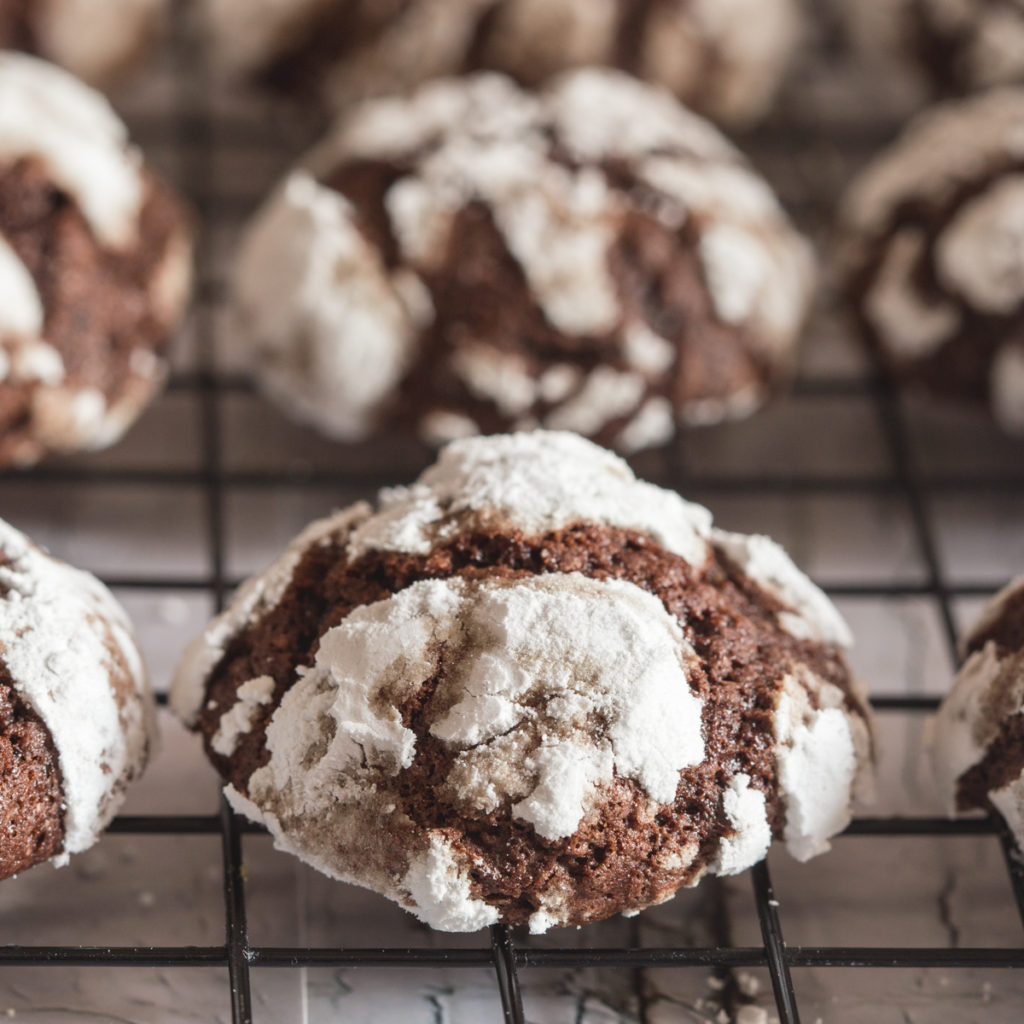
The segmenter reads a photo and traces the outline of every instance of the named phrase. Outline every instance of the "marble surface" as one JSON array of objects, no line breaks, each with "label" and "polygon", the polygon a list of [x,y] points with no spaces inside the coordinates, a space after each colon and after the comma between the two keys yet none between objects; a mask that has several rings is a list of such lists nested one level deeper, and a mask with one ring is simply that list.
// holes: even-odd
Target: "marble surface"
[{"label": "marble surface", "polygon": [[[204,427],[211,428],[224,483],[219,513],[224,575],[233,582],[262,567],[307,520],[417,473],[427,455],[402,444],[339,447],[289,423],[237,378],[244,356],[228,337],[222,299],[240,223],[316,128],[312,116],[219,89],[200,97],[167,52],[117,100],[156,163],[210,213],[200,259],[200,295],[176,352],[179,378],[119,447],[34,472],[0,478],[0,513],[60,555],[111,580],[137,625],[156,687],[164,689],[179,652],[214,609],[208,582],[214,569]],[[796,391],[752,421],[693,434],[675,455],[649,452],[636,458],[637,471],[660,482],[689,481],[685,495],[708,504],[724,527],[772,533],[837,600],[859,639],[851,662],[872,693],[942,694],[949,682],[953,660],[938,604],[927,591],[929,570],[875,401],[864,386],[865,364],[825,288],[807,338]],[[792,945],[1023,946],[1024,940],[998,843],[990,836],[894,837],[843,836],[830,853],[802,866],[775,850],[769,859],[787,942]],[[219,837],[111,834],[61,871],[44,865],[0,885],[0,944],[218,945],[224,940],[225,915]],[[1019,487],[1024,450],[975,414],[907,399],[901,407],[940,567],[960,625],[977,609],[981,594],[1024,568],[1024,488]],[[783,114],[745,141],[804,225],[826,244],[829,211],[841,184],[920,96],[890,68],[857,72],[830,35],[821,33],[821,52],[804,57],[787,91]],[[765,969],[715,973],[686,968],[634,971],[524,970],[521,977],[528,1019],[535,1024],[767,1024],[777,1018]],[[254,1020],[308,1024],[474,1024],[501,1019],[491,970],[253,969]],[[231,1021],[227,971],[221,968],[60,967],[0,967],[0,1021],[158,1023]],[[262,946],[487,946],[487,936],[438,936],[375,895],[332,882],[273,849],[266,836],[248,834],[243,841],[250,942]],[[1011,1024],[1024,1007],[1024,970],[802,969],[793,972],[804,1024]],[[751,879],[711,880],[640,916],[518,941],[554,946],[761,944]],[[218,786],[194,739],[162,712],[162,750],[126,805],[125,814],[212,814],[218,807]],[[879,799],[870,814],[928,815],[939,812],[922,762],[922,715],[886,711],[878,715]],[[178,116],[203,99],[214,117],[214,149],[201,165]],[[225,376],[212,410],[188,381],[205,358]]]}]

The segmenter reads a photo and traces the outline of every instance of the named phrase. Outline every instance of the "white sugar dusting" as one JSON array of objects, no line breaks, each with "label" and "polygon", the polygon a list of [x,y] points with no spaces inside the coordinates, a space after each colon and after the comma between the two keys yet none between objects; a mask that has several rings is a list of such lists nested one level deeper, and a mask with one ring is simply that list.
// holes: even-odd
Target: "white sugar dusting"
[{"label": "white sugar dusting", "polygon": [[64,802],[64,854],[80,852],[92,844],[122,803],[126,784],[141,773],[155,740],[154,708],[145,671],[127,615],[105,587],[92,576],[53,559],[9,525],[0,520],[0,550],[8,563],[0,567],[0,585],[6,592],[0,598],[0,656],[20,696],[35,710],[51,735],[60,768]]},{"label": "white sugar dusting", "polygon": [[354,525],[370,513],[369,505],[359,503],[345,510],[309,525],[263,573],[248,580],[238,591],[224,612],[211,621],[205,631],[186,648],[171,684],[170,703],[172,710],[188,724],[194,724],[202,706],[207,678],[221,658],[231,640],[278,603],[289,585],[296,568],[309,548],[334,541],[343,542]]},{"label": "white sugar dusting", "polygon": [[757,535],[744,535],[715,530],[712,543],[755,582],[786,605],[788,610],[779,613],[778,617],[781,627],[799,639],[808,639],[848,648],[852,643],[852,635],[847,625],[831,601],[806,575],[799,570],[782,547],[768,537]]},{"label": "white sugar dusting", "polygon": [[766,813],[766,804],[764,794],[752,786],[749,776],[739,772],[730,782],[723,794],[723,808],[734,834],[725,836],[721,841],[718,853],[711,869],[716,875],[723,876],[737,874],[763,859],[768,851],[772,836]]},{"label": "white sugar dusting", "polygon": [[263,385],[299,418],[314,422],[330,435],[351,441],[370,432],[380,405],[391,395],[412,357],[416,329],[432,317],[428,299],[409,271],[390,272],[351,221],[351,208],[339,194],[320,185],[305,171],[295,171],[265,204],[243,241],[234,278],[235,312],[243,343],[254,351]]},{"label": "white sugar dusting", "polygon": [[24,338],[34,338],[41,334],[43,327],[44,313],[40,296],[34,281],[27,268],[4,238],[0,234],[0,341],[7,335],[14,335]]},{"label": "white sugar dusting", "polygon": [[270,703],[274,688],[274,680],[268,676],[261,676],[243,683],[238,689],[236,695],[236,703],[221,716],[218,728],[211,741],[211,746],[214,751],[222,756],[228,757],[233,754],[242,735],[251,731],[254,719],[260,707]]},{"label": "white sugar dusting", "polygon": [[[806,673],[801,673],[800,679],[789,675],[783,682],[775,713],[776,759],[780,796],[786,817],[784,836],[788,850],[797,860],[805,861],[830,849],[828,839],[845,828],[851,818],[851,793],[858,784],[858,776],[869,770],[862,752],[863,746],[854,734],[855,718],[843,709],[843,693],[835,686],[815,680]],[[813,707],[808,694],[808,685],[816,691],[818,707]]]},{"label": "white sugar dusting", "polygon": [[382,493],[380,510],[352,532],[349,551],[353,559],[368,550],[380,549],[423,553],[469,528],[516,529],[529,536],[582,522],[635,530],[645,533],[662,546],[697,566],[705,563],[712,518],[705,508],[683,501],[678,495],[638,480],[623,459],[569,432],[535,432],[456,441],[442,451],[436,464],[424,472],[415,485]]},{"label": "white sugar dusting", "polygon": [[140,153],[128,143],[126,129],[104,97],[59,68],[25,55],[6,52],[0,54],[0,159],[39,158],[44,161],[55,182],[76,201],[101,242],[122,248],[134,242],[143,196]]}]

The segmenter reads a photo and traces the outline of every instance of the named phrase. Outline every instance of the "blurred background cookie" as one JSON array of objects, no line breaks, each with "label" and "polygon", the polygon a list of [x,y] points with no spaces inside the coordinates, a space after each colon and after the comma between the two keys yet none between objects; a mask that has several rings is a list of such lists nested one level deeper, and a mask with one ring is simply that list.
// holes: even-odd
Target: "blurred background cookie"
[{"label": "blurred background cookie", "polygon": [[17,49],[36,54],[64,66],[78,77],[97,85],[106,85],[138,61],[154,35],[167,6],[168,0],[0,0],[0,49]]},{"label": "blurred background cookie", "polygon": [[902,379],[941,395],[989,405],[1005,430],[1024,433],[1024,89],[1002,89],[929,110],[909,125],[902,136],[863,171],[845,196],[841,218],[840,256],[847,289],[864,338],[886,367]]},{"label": "blurred background cookie", "polygon": [[492,74],[429,83],[409,99],[371,101],[351,114],[277,189],[250,227],[237,263],[234,291],[238,338],[252,350],[263,387],[287,413],[341,439],[355,440],[392,427],[410,430],[432,445],[463,435],[542,426],[575,431],[627,452],[665,442],[677,427],[744,417],[755,410],[788,372],[813,285],[810,246],[791,226],[769,187],[712,125],[681,107],[670,95],[613,70],[592,69],[566,73],[539,95],[520,90],[507,78]]},{"label": "blurred background cookie", "polygon": [[167,342],[182,316],[191,277],[190,224],[181,202],[151,173],[106,100],[63,70],[29,56],[0,52],[0,465],[28,465],[47,455],[103,447],[118,440],[163,383]]},{"label": "blurred background cookie", "polygon": [[155,710],[145,671],[126,613],[98,580],[53,558],[0,519],[0,811],[5,826],[0,831],[0,879],[48,859],[59,865],[93,844],[123,802],[128,784],[141,774],[155,742]]},{"label": "blurred background cookie", "polygon": [[409,0],[264,0],[254,4],[238,0],[207,0],[209,22],[218,61],[283,87],[317,91],[333,105],[341,107],[368,96],[402,91],[431,77],[481,69],[500,69],[526,84],[538,84],[554,74],[579,65],[609,64],[665,86],[694,108],[728,124],[748,123],[768,111],[799,34],[798,5],[792,0]]}]

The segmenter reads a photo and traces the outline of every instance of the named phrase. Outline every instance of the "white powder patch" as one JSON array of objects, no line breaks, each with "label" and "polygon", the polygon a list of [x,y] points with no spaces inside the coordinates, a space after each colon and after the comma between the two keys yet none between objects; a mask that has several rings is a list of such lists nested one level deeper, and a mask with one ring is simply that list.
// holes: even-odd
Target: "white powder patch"
[{"label": "white powder patch", "polygon": [[638,409],[646,393],[646,382],[640,374],[630,372],[624,373],[607,366],[598,366],[589,375],[578,393],[547,415],[545,422],[546,429],[572,431],[585,435],[593,435],[611,421],[631,414]]},{"label": "white powder patch", "polygon": [[289,586],[295,570],[310,547],[336,542],[341,544],[355,525],[370,514],[370,507],[364,503],[357,504],[332,516],[310,524],[263,573],[250,579],[240,587],[225,611],[211,621],[204,632],[187,647],[172,680],[170,700],[171,709],[189,725],[194,725],[202,705],[206,681],[221,658],[232,639],[278,604]]},{"label": "white powder patch", "polygon": [[31,57],[8,52],[0,54],[0,160],[35,156],[44,160],[56,183],[73,197],[102,243],[123,248],[134,241],[143,195],[140,153],[128,144],[126,129],[103,97],[61,69]]},{"label": "white powder patch", "polygon": [[962,296],[970,305],[986,313],[1004,315],[1015,311],[1024,299],[1024,174],[1014,174],[1000,178],[989,189],[965,203],[939,237],[935,251],[936,268],[941,279],[948,288]]},{"label": "white powder patch", "polygon": [[389,273],[378,254],[354,225],[349,204],[338,193],[318,185],[306,171],[294,171],[259,213],[242,244],[234,280],[238,326],[248,346],[254,347],[264,385],[295,417],[315,423],[331,436],[351,441],[365,436],[372,428],[379,406],[390,396],[412,358],[416,332],[431,315],[407,270]]},{"label": "white powder patch", "polygon": [[[91,845],[122,803],[127,782],[140,774],[155,739],[155,714],[144,667],[126,614],[104,586],[92,576],[50,558],[15,529],[0,520],[0,548],[8,563],[0,567],[0,583],[7,591],[0,602],[0,650],[16,690],[39,715],[52,737],[61,773],[64,802],[64,854],[78,852]],[[116,679],[126,685],[121,708],[112,683]]]},{"label": "white powder patch", "polygon": [[39,336],[43,330],[44,314],[41,299],[34,281],[27,268],[4,238],[0,235],[0,332],[0,336],[11,334],[29,338]]},{"label": "white powder patch", "polygon": [[65,375],[64,360],[57,350],[44,342],[38,341],[33,343],[14,345],[8,351],[11,377],[18,380],[38,382],[52,387],[61,383]]},{"label": "white powder patch", "polygon": [[761,406],[765,399],[764,389],[749,386],[725,397],[714,397],[689,401],[682,410],[680,418],[683,423],[689,426],[708,426],[749,416]]},{"label": "white powder patch", "polygon": [[[955,814],[957,789],[960,777],[983,759],[989,746],[995,739],[1002,723],[1000,719],[987,712],[990,696],[1003,671],[1004,665],[994,641],[990,641],[966,659],[956,676],[949,694],[945,697],[931,725],[930,748],[933,769],[939,791],[950,815]],[[1011,692],[1008,706],[1016,705],[1019,710],[1024,704],[1024,677],[1017,687],[1016,701]]]},{"label": "white powder patch", "polygon": [[[434,736],[461,749],[453,770],[455,798],[489,787],[500,799],[526,792],[513,806],[515,816],[532,824],[541,837],[553,839],[572,834],[614,773],[638,781],[655,804],[673,801],[681,769],[702,760],[701,703],[688,688],[687,665],[696,657],[659,601],[633,585],[616,581],[595,581],[573,574],[537,577],[513,586],[490,586],[477,593],[471,614],[463,619],[475,646],[454,682],[442,684],[442,698],[451,708],[430,730]],[[510,765],[506,756],[511,744],[524,752],[517,765]]]},{"label": "white powder patch", "polygon": [[644,532],[659,544],[697,566],[705,564],[712,515],[700,506],[683,501],[678,495],[637,480],[627,464],[614,454],[570,433],[536,432],[460,440],[443,449],[436,464],[424,472],[414,486],[382,492],[379,512],[354,529],[349,544],[350,558],[377,549],[423,553],[469,529],[517,528],[529,536],[584,521]]},{"label": "white powder patch", "polygon": [[913,277],[919,266],[925,244],[922,232],[912,229],[903,229],[895,234],[888,244],[879,271],[865,299],[865,312],[868,319],[876,328],[882,341],[895,357],[908,360],[924,358],[936,350],[955,333],[960,323],[960,315],[956,307],[945,301],[934,303],[921,296]]},{"label": "white powder patch", "polygon": [[632,419],[623,429],[615,440],[615,448],[626,454],[665,443],[675,434],[675,416],[671,401],[665,397],[656,396],[648,399]]},{"label": "white powder patch", "polygon": [[1001,347],[994,358],[990,373],[990,386],[994,413],[999,424],[1008,432],[1014,434],[1024,434],[1024,344],[1008,343]]},{"label": "white powder patch", "polygon": [[437,930],[449,932],[462,932],[475,931],[497,922],[499,915],[497,908],[471,896],[468,870],[441,837],[432,834],[428,849],[414,858],[403,882],[416,906],[411,908],[418,918]]},{"label": "white powder patch", "polygon": [[470,344],[457,349],[452,356],[452,366],[456,373],[476,397],[492,401],[501,413],[508,417],[515,417],[524,413],[532,407],[537,398],[539,383],[528,371],[525,359],[518,355],[501,351],[487,346]]},{"label": "white powder patch", "polygon": [[654,332],[644,323],[634,321],[626,324],[623,335],[623,352],[626,360],[631,367],[643,373],[653,376],[659,376],[664,373],[676,362],[677,354],[676,345]]},{"label": "white powder patch", "polygon": [[829,598],[798,569],[781,546],[765,536],[735,534],[715,529],[712,543],[754,581],[788,607],[791,611],[778,614],[779,623],[788,632],[799,639],[810,639],[843,647],[851,647],[852,637],[849,628]]},{"label": "white powder patch", "polygon": [[786,814],[785,839],[788,850],[797,860],[805,861],[830,849],[828,838],[842,830],[849,823],[851,790],[861,769],[848,715],[843,711],[843,693],[832,684],[822,683],[817,687],[819,708],[812,707],[806,689],[792,675],[784,679],[775,714],[776,760],[781,797]]},{"label": "white powder patch", "polygon": [[551,405],[560,402],[569,396],[579,385],[583,374],[581,368],[565,363],[554,365],[546,369],[538,379],[538,393],[541,399]]},{"label": "white powder patch", "polygon": [[735,831],[733,835],[724,837],[721,841],[716,859],[710,869],[718,876],[737,874],[762,860],[768,851],[772,836],[767,819],[765,797],[761,791],[752,787],[750,777],[740,772],[733,777],[723,794],[723,808],[729,823]]},{"label": "white powder patch", "polygon": [[773,283],[773,274],[769,256],[761,239],[753,237],[748,231],[731,224],[716,224],[709,227],[700,238],[698,251],[704,273],[717,315],[724,322],[734,324],[742,323],[752,315],[762,291]]},{"label": "white powder patch", "polygon": [[452,441],[480,434],[479,425],[469,416],[443,410],[432,410],[421,418],[419,426],[419,434],[427,444],[439,447]]},{"label": "white powder patch", "polygon": [[229,757],[233,754],[242,735],[251,731],[254,720],[260,706],[268,705],[272,698],[275,682],[270,676],[261,676],[243,683],[236,691],[236,703],[221,716],[217,730],[212,739],[211,746],[215,752],[225,757]]}]

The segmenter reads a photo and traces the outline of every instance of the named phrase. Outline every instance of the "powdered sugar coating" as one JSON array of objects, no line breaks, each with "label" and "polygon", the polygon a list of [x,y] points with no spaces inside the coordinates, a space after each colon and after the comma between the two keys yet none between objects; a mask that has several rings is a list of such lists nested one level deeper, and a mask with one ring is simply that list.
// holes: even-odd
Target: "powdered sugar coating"
[{"label": "powdered sugar coating", "polygon": [[1024,593],[1024,574],[1010,581],[986,602],[980,613],[961,643],[961,653],[966,654],[967,650],[976,646],[980,637],[992,629],[1005,613],[1010,604]]},{"label": "powdered sugar coating", "polygon": [[51,735],[60,768],[64,809],[64,850],[57,862],[90,846],[113,817],[122,802],[127,784],[141,773],[155,740],[154,706],[142,660],[123,609],[95,577],[54,560],[7,523],[0,521],[0,592],[0,656],[20,697],[37,713]]},{"label": "powdered sugar coating", "polygon": [[791,677],[784,681],[775,712],[775,731],[779,780],[786,812],[785,841],[789,851],[797,860],[804,861],[830,849],[829,838],[845,828],[851,817],[850,795],[868,768],[869,759],[867,731],[863,720],[844,712],[842,691],[826,683],[813,688],[817,698],[816,708],[808,699],[807,679],[802,685]]},{"label": "powdered sugar coating", "polygon": [[15,335],[22,339],[34,339],[42,332],[44,314],[39,293],[29,272],[17,255],[0,234],[0,295],[4,299],[0,304],[0,340],[9,335]]},{"label": "powdered sugar coating", "polygon": [[72,195],[103,244],[123,248],[134,242],[143,195],[140,155],[128,142],[126,129],[103,97],[62,70],[37,59],[9,52],[0,54],[0,161],[37,156],[45,161],[56,183]]},{"label": "powdered sugar coating", "polygon": [[715,529],[712,534],[712,543],[747,576],[779,599],[786,608],[777,614],[780,626],[798,638],[809,639],[848,648],[852,643],[852,635],[846,623],[828,597],[799,570],[782,547],[766,536],[737,534]]},{"label": "powdered sugar coating", "polygon": [[646,533],[667,549],[700,566],[706,561],[711,516],[705,508],[683,501],[678,495],[638,480],[625,461],[571,433],[540,431],[484,438],[470,438],[450,443],[413,486],[382,492],[379,512],[355,526],[347,548],[352,559],[369,550],[425,552],[467,530],[511,528],[530,536],[579,522],[598,522]]},{"label": "powdered sugar coating", "polygon": [[345,537],[353,526],[369,516],[371,507],[364,503],[357,504],[332,516],[311,523],[264,572],[251,578],[241,586],[225,611],[213,619],[204,632],[187,646],[171,684],[170,707],[187,724],[193,724],[202,705],[205,678],[220,659],[231,640],[279,601],[290,583],[294,569],[311,546],[329,542],[333,538]]},{"label": "powdered sugar coating", "polygon": [[[530,94],[493,73],[430,83],[408,97],[367,102],[354,110],[280,187],[253,223],[237,268],[234,293],[243,334],[252,339],[261,380],[287,411],[337,437],[357,439],[401,416],[398,388],[409,375],[409,394],[427,404],[418,429],[429,441],[438,436],[437,412],[479,422],[450,395],[434,398],[427,383],[438,361],[448,360],[465,389],[464,407],[482,399],[513,430],[538,425],[621,439],[630,450],[666,441],[665,406],[650,399],[673,397],[677,351],[687,340],[663,335],[639,303],[627,301],[615,271],[618,248],[631,222],[643,211],[672,235],[665,245],[698,252],[697,274],[709,297],[709,317],[736,334],[763,378],[784,369],[808,306],[813,277],[809,247],[790,227],[772,192],[717,130],[664,93],[610,70],[586,69],[557,78],[541,94]],[[473,280],[451,264],[453,240],[469,210],[484,210],[496,236],[494,261],[510,260],[522,275],[522,286],[570,360],[601,337],[611,365],[591,368],[585,379],[560,389],[547,387],[546,374],[564,364],[525,346],[520,354],[438,307],[446,300],[445,277]],[[380,208],[369,206],[365,191],[344,199],[346,172],[383,164],[396,169],[382,173]],[[718,416],[749,411],[768,391],[762,379],[742,406],[718,401]],[[656,358],[636,360],[637,337],[663,346]],[[678,415],[686,422],[689,399],[680,397]],[[452,352],[431,349],[439,335]],[[629,370],[614,367],[619,352]]]}]

